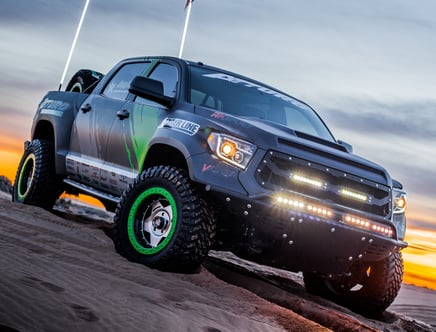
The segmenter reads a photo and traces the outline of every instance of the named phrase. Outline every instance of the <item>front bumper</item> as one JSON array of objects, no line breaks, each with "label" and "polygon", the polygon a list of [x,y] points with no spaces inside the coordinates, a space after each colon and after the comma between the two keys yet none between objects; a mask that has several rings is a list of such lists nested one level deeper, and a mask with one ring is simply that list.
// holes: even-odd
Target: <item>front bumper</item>
[{"label": "front bumper", "polygon": [[293,271],[306,271],[315,272],[327,275],[339,275],[347,273],[352,265],[358,262],[370,262],[384,259],[392,253],[406,247],[407,243],[396,239],[395,232],[391,237],[378,232],[361,228],[359,225],[347,224],[344,220],[345,213],[335,210],[333,216],[322,216],[317,213],[308,213],[297,208],[284,208],[271,203],[272,197],[264,196],[249,200],[219,194],[220,198],[234,217],[230,222],[241,224],[241,240],[245,249],[242,256],[261,263]]}]

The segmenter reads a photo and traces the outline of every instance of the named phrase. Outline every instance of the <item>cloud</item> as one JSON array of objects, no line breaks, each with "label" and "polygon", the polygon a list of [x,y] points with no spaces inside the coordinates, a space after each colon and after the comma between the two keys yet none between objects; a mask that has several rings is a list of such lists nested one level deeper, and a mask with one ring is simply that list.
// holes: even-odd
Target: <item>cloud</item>
[{"label": "cloud", "polygon": [[418,101],[412,101],[400,103],[388,103],[378,100],[367,100],[351,99],[344,102],[346,104],[339,107],[327,108],[322,110],[329,122],[338,127],[350,128],[365,135],[393,136],[397,136],[408,139],[417,139],[422,140],[425,144],[436,138],[436,100]]},{"label": "cloud", "polygon": [[81,13],[76,10],[77,6],[77,1],[61,1],[39,0],[34,0],[30,1],[26,0],[2,0],[0,15],[0,24],[5,26],[12,25],[30,24],[35,23],[45,22],[49,25],[58,22],[62,22],[65,18],[69,17],[77,11],[79,16]]}]

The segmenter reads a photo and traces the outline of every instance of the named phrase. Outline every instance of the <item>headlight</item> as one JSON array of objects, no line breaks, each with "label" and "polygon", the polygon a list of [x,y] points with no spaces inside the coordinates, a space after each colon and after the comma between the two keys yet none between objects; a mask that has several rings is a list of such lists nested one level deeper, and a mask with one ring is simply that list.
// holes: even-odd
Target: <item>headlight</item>
[{"label": "headlight", "polygon": [[245,169],[254,154],[256,150],[256,146],[250,143],[236,138],[228,135],[216,133],[211,133],[207,140],[209,146],[216,156],[221,159],[228,162],[233,165],[238,167],[242,169]]},{"label": "headlight", "polygon": [[398,238],[401,240],[404,240],[406,229],[406,220],[405,211],[407,207],[407,197],[406,193],[398,189],[393,189],[392,193],[393,205],[393,222],[397,229]]},{"label": "headlight", "polygon": [[404,213],[407,207],[407,197],[406,193],[397,189],[393,189],[392,193],[393,203],[393,213],[395,214],[399,214]]}]

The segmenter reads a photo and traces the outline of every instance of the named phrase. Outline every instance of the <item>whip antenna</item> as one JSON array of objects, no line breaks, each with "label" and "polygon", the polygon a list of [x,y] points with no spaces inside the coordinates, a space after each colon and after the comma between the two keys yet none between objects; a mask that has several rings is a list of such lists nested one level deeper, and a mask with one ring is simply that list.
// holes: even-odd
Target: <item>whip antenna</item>
[{"label": "whip antenna", "polygon": [[192,3],[195,0],[187,0],[185,7],[185,11],[187,8],[187,11],[184,28],[181,43],[178,57],[181,58],[182,56],[184,46],[186,35],[187,30],[189,21]]},{"label": "whip antenna", "polygon": [[60,91],[64,81],[69,65],[76,44],[81,28],[83,21],[85,17],[90,0],[86,0],[86,1],[80,20],[73,41],[67,60],[62,76],[58,90]]}]

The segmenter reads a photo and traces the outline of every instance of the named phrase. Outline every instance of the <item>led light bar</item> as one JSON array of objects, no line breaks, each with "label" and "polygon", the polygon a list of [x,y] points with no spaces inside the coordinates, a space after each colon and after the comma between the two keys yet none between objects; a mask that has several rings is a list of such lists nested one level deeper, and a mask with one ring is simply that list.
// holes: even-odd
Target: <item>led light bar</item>
[{"label": "led light bar", "polygon": [[338,192],[342,195],[356,200],[358,200],[363,202],[367,202],[369,199],[369,197],[367,195],[356,192],[346,189],[342,189]]},{"label": "led light bar", "polygon": [[393,237],[394,233],[394,232],[391,226],[384,225],[365,219],[349,215],[345,215],[343,219],[343,222],[349,225],[350,225],[376,233],[389,237]]},{"label": "led light bar", "polygon": [[297,174],[293,174],[291,178],[293,181],[311,185],[312,186],[320,188],[323,186],[323,182],[317,179],[312,178]]},{"label": "led light bar", "polygon": [[325,217],[332,217],[334,213],[330,210],[320,205],[309,204],[304,202],[304,201],[297,199],[284,197],[282,196],[277,196],[276,199],[276,203],[277,203],[282,206],[297,209],[304,210],[309,213],[315,215],[317,215]]}]

